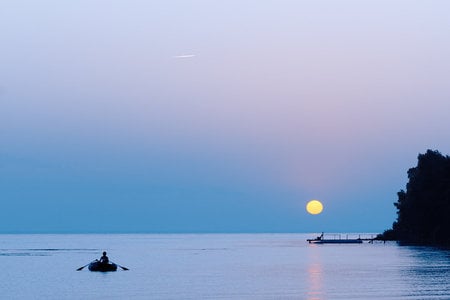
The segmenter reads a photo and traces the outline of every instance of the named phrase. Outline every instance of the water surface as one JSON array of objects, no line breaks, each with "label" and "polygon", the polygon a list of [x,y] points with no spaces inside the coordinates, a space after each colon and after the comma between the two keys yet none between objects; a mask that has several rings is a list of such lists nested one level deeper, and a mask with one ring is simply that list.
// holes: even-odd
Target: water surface
[{"label": "water surface", "polygon": [[[395,243],[384,243],[345,245],[310,245],[305,240],[316,234],[143,234],[115,235],[0,235],[0,261],[2,268],[0,275],[0,287],[2,299],[239,299],[450,299],[450,251],[427,247],[400,246]],[[107,250],[110,260],[131,269],[109,273],[97,273],[86,270],[74,271],[79,267],[100,256],[103,250]]]}]

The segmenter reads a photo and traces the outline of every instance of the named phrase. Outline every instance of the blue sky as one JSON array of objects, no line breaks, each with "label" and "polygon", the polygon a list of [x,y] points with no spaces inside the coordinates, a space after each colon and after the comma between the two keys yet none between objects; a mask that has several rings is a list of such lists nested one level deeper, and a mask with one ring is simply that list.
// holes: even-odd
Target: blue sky
[{"label": "blue sky", "polygon": [[[449,154],[450,68],[450,4],[446,1],[184,1],[13,1],[2,1],[0,14],[0,232],[275,232],[364,231],[379,232],[389,227],[395,219],[396,194],[407,182],[406,169],[415,166],[418,154],[433,148]],[[324,205],[323,213],[316,216],[307,215],[304,206],[310,199],[320,199]]]}]

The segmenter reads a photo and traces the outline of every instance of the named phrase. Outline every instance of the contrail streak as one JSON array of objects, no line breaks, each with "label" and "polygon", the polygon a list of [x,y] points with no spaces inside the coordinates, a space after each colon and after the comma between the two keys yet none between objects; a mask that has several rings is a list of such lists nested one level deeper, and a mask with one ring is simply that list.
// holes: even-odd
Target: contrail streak
[{"label": "contrail streak", "polygon": [[178,55],[173,57],[176,58],[181,58],[179,59],[186,58],[191,58],[197,56],[193,54],[188,54],[186,55]]}]

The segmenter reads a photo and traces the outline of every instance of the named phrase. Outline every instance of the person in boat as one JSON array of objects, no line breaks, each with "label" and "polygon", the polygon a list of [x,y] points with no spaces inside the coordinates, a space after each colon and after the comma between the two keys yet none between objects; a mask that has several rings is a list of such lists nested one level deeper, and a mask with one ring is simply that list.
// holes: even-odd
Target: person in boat
[{"label": "person in boat", "polygon": [[99,262],[103,264],[107,264],[109,263],[109,259],[106,254],[107,254],[106,251],[104,251],[102,256],[99,261],[101,261]]},{"label": "person in boat", "polygon": [[324,234],[322,231],[321,235],[316,238],[316,240],[322,240],[324,236]]}]

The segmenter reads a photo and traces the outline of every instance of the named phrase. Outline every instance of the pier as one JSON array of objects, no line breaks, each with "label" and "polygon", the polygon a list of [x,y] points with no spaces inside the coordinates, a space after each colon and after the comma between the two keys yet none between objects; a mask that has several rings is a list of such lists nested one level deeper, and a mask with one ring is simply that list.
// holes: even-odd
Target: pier
[{"label": "pier", "polygon": [[333,238],[326,238],[324,237],[324,233],[321,234],[321,235],[314,239],[307,239],[308,243],[313,244],[359,244],[365,242],[372,243],[377,240],[377,235],[375,235],[375,238],[373,234],[371,234],[370,237],[361,237],[361,233],[360,235],[359,233],[357,238],[349,238],[349,234],[346,234],[345,238],[342,238],[342,234],[332,234]]}]

